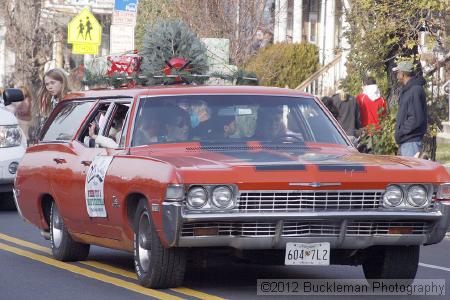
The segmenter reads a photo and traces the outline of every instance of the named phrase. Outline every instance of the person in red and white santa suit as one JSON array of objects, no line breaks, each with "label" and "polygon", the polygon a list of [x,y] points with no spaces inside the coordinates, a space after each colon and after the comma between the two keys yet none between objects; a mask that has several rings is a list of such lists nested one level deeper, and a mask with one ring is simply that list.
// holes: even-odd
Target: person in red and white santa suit
[{"label": "person in red and white santa suit", "polygon": [[385,99],[382,97],[379,89],[374,78],[372,77],[367,77],[364,81],[363,92],[357,96],[357,102],[359,106],[360,110],[360,121],[362,127],[366,127],[371,124],[378,128],[380,120],[380,116],[385,115],[387,111]]}]

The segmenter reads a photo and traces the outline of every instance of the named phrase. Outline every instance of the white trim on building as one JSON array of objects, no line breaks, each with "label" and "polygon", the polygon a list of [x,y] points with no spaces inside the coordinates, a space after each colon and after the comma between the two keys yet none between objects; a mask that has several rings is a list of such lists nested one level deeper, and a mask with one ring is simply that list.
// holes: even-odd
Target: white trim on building
[{"label": "white trim on building", "polygon": [[[320,86],[319,90],[323,93],[328,93],[336,89],[339,81],[346,76],[345,62],[349,51],[349,46],[347,41],[342,35],[344,28],[347,24],[345,20],[344,9],[348,4],[348,0],[275,0],[274,37],[274,43],[287,42],[291,42],[298,43],[304,41],[315,44],[319,50],[319,61],[322,66],[327,65],[334,61],[333,67],[328,69],[320,78],[320,82],[316,82],[314,86]],[[340,61],[336,64],[335,59],[339,53],[341,56]]]}]

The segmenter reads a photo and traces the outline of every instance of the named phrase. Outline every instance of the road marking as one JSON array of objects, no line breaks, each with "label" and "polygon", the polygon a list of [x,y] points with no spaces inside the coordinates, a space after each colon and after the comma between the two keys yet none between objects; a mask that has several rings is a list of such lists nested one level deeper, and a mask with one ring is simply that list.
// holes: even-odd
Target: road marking
[{"label": "road marking", "polygon": [[173,291],[191,296],[201,299],[216,300],[225,300],[225,298],[223,298],[209,294],[194,290],[187,288],[182,287],[178,288],[172,288]]},{"label": "road marking", "polygon": [[32,249],[37,250],[41,252],[43,252],[47,254],[52,254],[52,250],[47,247],[42,246],[29,242],[19,239],[0,233],[0,239],[19,245]]},{"label": "road marking", "polygon": [[[81,264],[93,267],[97,269],[103,270],[113,274],[137,280],[135,273],[99,262],[95,261],[79,261]],[[52,253],[51,249],[46,247],[23,240],[19,239],[0,233],[0,239],[6,240],[6,241],[32,249],[51,255]],[[202,299],[221,300],[225,300],[223,298],[205,293],[187,288],[183,287],[178,288],[172,288],[173,291],[190,296]],[[146,288],[148,290],[152,290],[147,288]]]},{"label": "road marking", "polygon": [[79,261],[79,263],[93,267],[97,269],[103,270],[108,272],[114,274],[129,278],[136,280],[137,280],[136,274],[133,272],[128,271],[123,269],[112,266],[102,263],[95,261]]},{"label": "road marking", "polygon": [[53,259],[47,257],[33,252],[10,246],[6,244],[0,243],[0,249],[6,251],[31,259],[62,269],[90,278],[94,279],[136,292],[142,294],[153,297],[158,299],[167,300],[177,300],[184,299],[179,297],[155,290],[149,289],[133,283],[128,282],[124,280],[118,279],[114,277],[106,275],[63,262]]},{"label": "road marking", "polygon": [[[95,261],[81,261],[80,263],[102,270],[115,274],[125,277],[137,280],[135,273],[119,268]],[[201,299],[216,300],[224,300],[224,298],[219,297],[198,291],[183,287],[178,288],[172,288],[173,291],[183,294]]]},{"label": "road marking", "polygon": [[[118,275],[129,278],[136,279],[135,273],[131,272],[102,263],[94,261],[80,261],[80,263],[102,270]],[[48,248],[29,242],[22,240],[0,233],[0,239],[2,239],[28,248],[33,249],[49,254],[51,254],[51,250]],[[202,299],[211,299],[222,300],[225,299],[211,295],[186,288],[174,288],[170,290],[172,290],[184,294]],[[450,273],[450,268],[434,265],[422,263],[419,263],[419,266],[446,271]],[[151,290],[146,288],[145,288],[147,290]]]},{"label": "road marking", "polygon": [[450,268],[443,267],[435,265],[427,264],[423,263],[419,263],[419,266],[435,269],[437,269],[445,271],[450,272]]}]

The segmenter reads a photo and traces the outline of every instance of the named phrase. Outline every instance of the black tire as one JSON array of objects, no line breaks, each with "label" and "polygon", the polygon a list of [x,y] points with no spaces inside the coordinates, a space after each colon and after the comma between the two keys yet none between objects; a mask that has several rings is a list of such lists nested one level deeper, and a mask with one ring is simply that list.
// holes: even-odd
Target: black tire
[{"label": "black tire", "polygon": [[377,246],[366,250],[369,254],[362,265],[366,279],[370,282],[376,279],[403,279],[410,283],[412,283],[416,275],[419,262],[420,246]]},{"label": "black tire", "polygon": [[52,202],[51,208],[50,219],[50,237],[52,252],[53,256],[58,260],[63,261],[78,261],[85,260],[89,253],[90,245],[77,242],[73,240],[68,232],[65,227],[63,219],[59,213],[56,203]]},{"label": "black tire", "polygon": [[7,192],[5,193],[0,193],[0,210],[8,210],[8,211],[12,210],[16,210],[16,208],[12,192]]},{"label": "black tire", "polygon": [[166,248],[162,245],[153,223],[148,208],[146,199],[141,199],[136,211],[134,219],[134,261],[136,273],[140,284],[145,287],[158,289],[178,287],[183,283],[186,266],[186,254],[184,249],[178,248]]}]

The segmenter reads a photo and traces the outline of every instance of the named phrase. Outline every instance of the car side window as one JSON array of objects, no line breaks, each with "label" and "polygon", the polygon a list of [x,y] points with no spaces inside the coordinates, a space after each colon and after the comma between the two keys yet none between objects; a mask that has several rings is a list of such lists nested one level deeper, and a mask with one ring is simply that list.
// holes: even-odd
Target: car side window
[{"label": "car side window", "polygon": [[64,141],[68,141],[72,139],[80,126],[86,115],[92,107],[94,105],[94,101],[85,101],[81,102],[75,101],[69,101],[61,104],[62,106],[41,138],[41,142]]},{"label": "car side window", "polygon": [[128,103],[114,103],[114,107],[108,122],[107,123],[104,132],[104,136],[105,136],[111,139],[118,145],[121,138],[124,125],[129,108],[130,104]]},{"label": "car side window", "polygon": [[91,124],[95,124],[94,133],[97,135],[102,133],[106,125],[106,120],[109,108],[110,108],[111,104],[110,102],[105,102],[99,104],[91,114],[87,121],[84,125],[80,135],[79,136],[78,140],[84,144],[89,147],[94,147],[95,145],[94,141],[90,141],[92,140],[89,135],[89,129]]}]

